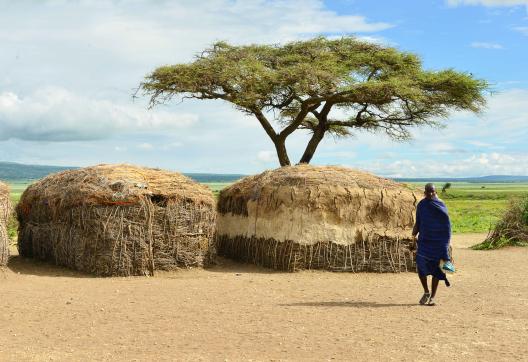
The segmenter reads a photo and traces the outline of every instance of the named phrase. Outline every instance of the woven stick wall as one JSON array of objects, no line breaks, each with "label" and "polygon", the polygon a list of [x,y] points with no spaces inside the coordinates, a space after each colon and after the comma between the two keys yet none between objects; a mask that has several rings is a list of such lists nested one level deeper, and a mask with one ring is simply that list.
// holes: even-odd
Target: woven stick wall
[{"label": "woven stick wall", "polygon": [[322,269],[357,272],[363,271],[390,272],[411,271],[414,267],[414,256],[411,250],[411,233],[417,199],[413,191],[398,183],[363,172],[340,167],[299,165],[265,172],[259,175],[248,177],[221,191],[218,206],[217,233],[217,246],[220,255],[280,270]]},{"label": "woven stick wall", "polygon": [[195,182],[180,174],[161,170],[142,168],[126,165],[102,165],[83,169],[62,172],[48,177],[30,186],[23,194],[17,208],[17,213],[20,224],[18,247],[21,255],[51,261],[59,265],[103,276],[153,275],[155,270],[168,270],[185,267],[200,267],[208,264],[215,255],[213,236],[215,220],[215,202],[211,191],[206,187]]},{"label": "woven stick wall", "polygon": [[0,267],[7,265],[9,254],[9,237],[7,231],[7,225],[9,218],[11,207],[9,193],[9,188],[5,183],[0,182]]}]

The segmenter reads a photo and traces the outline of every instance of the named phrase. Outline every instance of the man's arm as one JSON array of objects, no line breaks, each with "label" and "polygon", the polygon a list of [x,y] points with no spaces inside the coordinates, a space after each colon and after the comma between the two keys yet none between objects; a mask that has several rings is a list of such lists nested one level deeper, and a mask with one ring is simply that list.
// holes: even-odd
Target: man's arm
[{"label": "man's arm", "polygon": [[412,234],[413,237],[417,237],[416,236],[419,232],[420,217],[419,216],[419,204],[416,210],[416,219],[415,223],[413,227]]},{"label": "man's arm", "polygon": [[419,231],[418,227],[418,223],[416,222],[413,227],[412,234],[413,237],[416,237]]},{"label": "man's arm", "polygon": [[416,220],[413,227],[412,234],[413,242],[411,246],[411,249],[414,250],[417,248],[416,243],[417,243],[417,239],[416,237],[419,232],[419,223],[420,221],[419,216],[418,209],[417,207],[416,214]]}]

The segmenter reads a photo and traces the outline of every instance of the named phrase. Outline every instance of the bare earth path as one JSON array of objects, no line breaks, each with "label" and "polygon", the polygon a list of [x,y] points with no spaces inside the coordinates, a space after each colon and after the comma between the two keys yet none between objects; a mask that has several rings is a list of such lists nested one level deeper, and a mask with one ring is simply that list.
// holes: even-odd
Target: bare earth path
[{"label": "bare earth path", "polygon": [[9,268],[0,272],[0,361],[36,360],[143,360],[355,360],[528,360],[528,248],[512,248],[488,252],[470,250],[466,247],[482,240],[484,235],[457,235],[453,241],[459,273],[452,277],[452,288],[447,289],[442,285],[437,298],[438,307],[426,307],[415,305],[422,293],[414,273],[392,274],[345,274],[325,272],[273,273],[266,270],[227,263],[210,270],[195,270],[161,274],[153,278],[116,278],[98,279],[13,256]]}]

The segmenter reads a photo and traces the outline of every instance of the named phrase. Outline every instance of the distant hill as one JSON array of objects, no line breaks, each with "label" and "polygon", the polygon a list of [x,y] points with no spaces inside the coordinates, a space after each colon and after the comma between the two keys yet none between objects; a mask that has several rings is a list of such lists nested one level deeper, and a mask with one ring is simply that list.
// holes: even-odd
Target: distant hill
[{"label": "distant hill", "polygon": [[42,165],[30,165],[8,162],[0,162],[0,180],[8,181],[23,180],[34,180],[39,179],[48,175],[54,173],[70,169],[74,169],[75,167],[46,166]]},{"label": "distant hill", "polygon": [[455,178],[457,177],[448,178],[444,177],[440,178],[395,178],[393,179],[399,182],[458,182],[481,183],[509,183],[524,182],[528,182],[528,176],[501,175],[491,175],[489,176],[473,177]]},{"label": "distant hill", "polygon": [[[50,166],[44,165],[29,165],[10,162],[0,162],[0,180],[10,181],[27,180],[37,180],[50,174],[70,169],[76,169],[77,167]],[[528,182],[528,176],[496,175],[489,176],[457,178],[455,177],[450,178],[446,177],[436,178],[393,178],[397,181],[402,182],[459,182],[482,183],[505,183]],[[241,174],[221,174],[199,173],[183,173],[187,176],[198,182],[205,183],[224,183],[233,182],[247,175]]]},{"label": "distant hill", "polygon": [[[0,162],[0,180],[9,181],[13,181],[28,180],[28,181],[40,179],[50,174],[71,169],[76,169],[77,167],[46,166],[42,165],[29,165],[10,162]],[[240,174],[219,174],[197,173],[186,173],[185,175],[193,179],[198,182],[205,183],[222,183],[233,182],[245,176]]]},{"label": "distant hill", "polygon": [[183,174],[193,179],[198,182],[203,183],[225,183],[234,182],[246,176],[242,174],[219,174],[197,173],[185,173]]}]

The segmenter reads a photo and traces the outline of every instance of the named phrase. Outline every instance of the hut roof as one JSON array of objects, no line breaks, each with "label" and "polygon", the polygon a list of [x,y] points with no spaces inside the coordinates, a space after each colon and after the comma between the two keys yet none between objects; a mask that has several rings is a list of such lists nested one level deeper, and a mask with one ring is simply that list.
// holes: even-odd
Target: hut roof
[{"label": "hut roof", "polygon": [[[219,201],[219,209],[221,213],[247,214],[245,202],[272,195],[272,200],[268,198],[271,203],[260,204],[259,207],[274,209],[278,204],[304,206],[312,208],[336,210],[341,202],[349,203],[351,195],[360,194],[364,198],[365,192],[378,193],[383,201],[383,193],[394,195],[401,195],[403,204],[409,199],[415,201],[416,199],[411,189],[400,183],[362,171],[338,166],[295,165],[266,171],[258,175],[247,177],[220,192],[222,196]],[[400,208],[397,204],[397,199],[393,198],[391,202],[395,207]]]},{"label": "hut roof", "polygon": [[255,183],[280,186],[319,186],[323,184],[328,186],[355,187],[360,187],[368,189],[390,188],[394,189],[401,188],[401,184],[389,179],[379,177],[367,172],[339,166],[318,166],[303,164],[299,165],[283,167],[272,170],[268,170],[258,175],[246,177],[237,185],[242,188],[245,186],[253,187]]},{"label": "hut roof", "polygon": [[30,203],[40,199],[53,200],[60,200],[61,207],[68,206],[95,204],[110,205],[122,205],[133,204],[145,197],[161,197],[165,199],[187,199],[205,204],[214,205],[215,201],[211,191],[206,186],[202,185],[179,173],[157,169],[140,167],[126,164],[104,164],[96,166],[65,171],[50,175],[29,186],[22,197],[21,202]]}]

